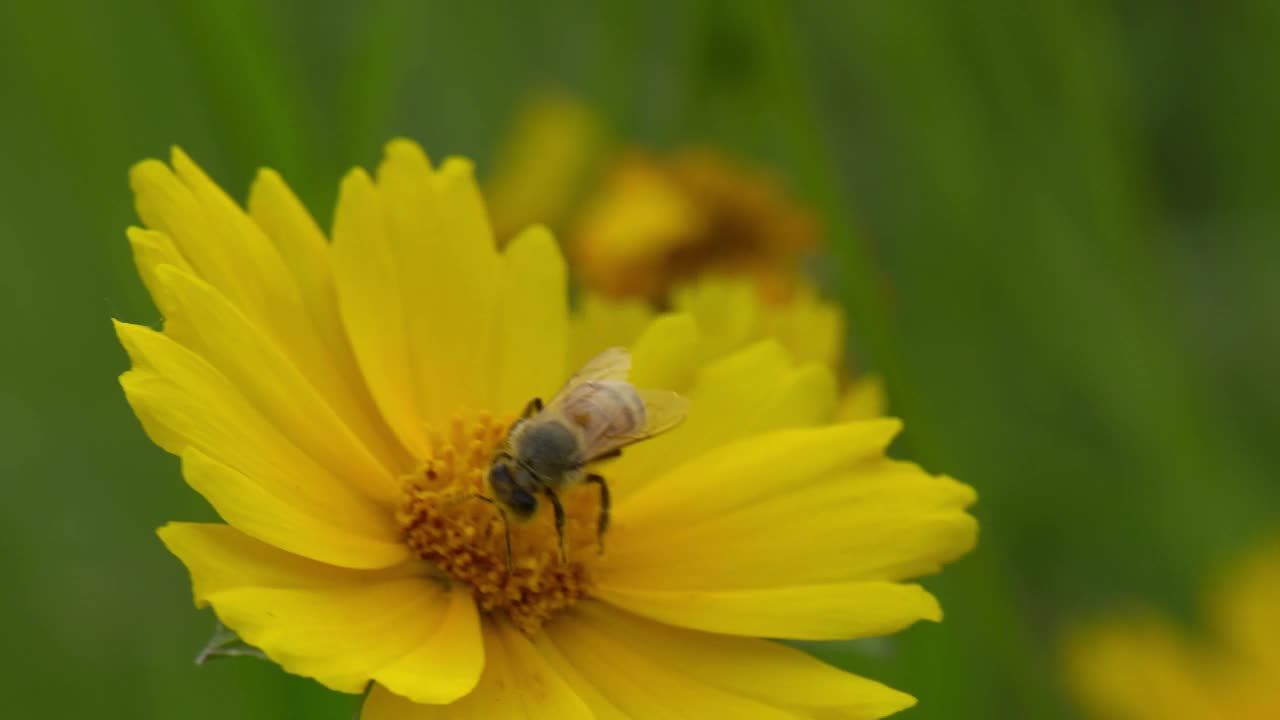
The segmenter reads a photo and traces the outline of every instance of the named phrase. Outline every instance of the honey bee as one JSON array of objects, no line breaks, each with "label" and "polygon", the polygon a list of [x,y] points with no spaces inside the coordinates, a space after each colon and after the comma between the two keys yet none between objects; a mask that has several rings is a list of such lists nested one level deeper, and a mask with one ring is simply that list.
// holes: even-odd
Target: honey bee
[{"label": "honey bee", "polygon": [[597,542],[600,553],[609,522],[610,496],[608,486],[603,476],[588,471],[589,465],[619,456],[623,448],[672,429],[685,418],[689,401],[673,391],[638,389],[625,380],[632,360],[624,348],[616,347],[601,352],[585,364],[545,406],[540,398],[533,398],[510,428],[495,454],[486,480],[493,497],[475,496],[497,507],[504,522],[508,572],[512,565],[509,514],[522,521],[534,516],[541,496],[553,507],[561,561],[567,561],[564,533],[565,515],[558,493],[582,483],[596,484],[600,492],[600,509],[597,522]]}]

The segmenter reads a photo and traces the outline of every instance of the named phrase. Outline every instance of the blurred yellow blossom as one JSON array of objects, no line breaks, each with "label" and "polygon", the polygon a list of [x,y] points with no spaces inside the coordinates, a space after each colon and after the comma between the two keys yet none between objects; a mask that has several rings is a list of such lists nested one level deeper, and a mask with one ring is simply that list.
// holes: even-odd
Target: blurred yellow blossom
[{"label": "blurred yellow blossom", "polygon": [[494,232],[500,243],[505,243],[521,230],[533,224],[542,224],[557,228],[567,217],[591,175],[593,169],[605,155],[607,134],[602,123],[590,107],[565,93],[547,92],[532,97],[520,107],[509,137],[498,151],[495,164],[496,173],[485,185],[485,195]]},{"label": "blurred yellow blossom", "polygon": [[[822,362],[844,379],[844,318],[839,306],[823,300],[803,275],[803,261],[821,248],[816,219],[789,197],[773,175],[746,167],[724,154],[710,149],[689,149],[666,156],[633,148],[610,157],[601,122],[587,105],[562,92],[536,97],[525,106],[499,156],[497,172],[486,188],[496,226],[519,227],[532,218],[559,228],[566,237],[572,274],[583,290],[577,321],[580,333],[630,342],[660,309],[672,308],[698,315],[719,343],[708,352],[721,353],[765,337],[777,338],[797,360]],[[834,416],[839,419],[875,418],[886,413],[885,389],[877,376],[859,375],[846,381]]]},{"label": "blurred yellow blossom", "polygon": [[1070,636],[1066,645],[1067,678],[1082,707],[1096,720],[1273,720],[1280,717],[1280,539],[1274,539],[1248,553],[1219,581],[1208,598],[1208,639],[1195,639],[1168,619],[1151,611],[1103,620],[1080,628]]},{"label": "blurred yellow blossom", "polygon": [[802,258],[817,248],[818,233],[815,219],[788,198],[772,175],[744,168],[723,154],[707,149],[681,151],[667,158],[634,150],[615,159],[570,230],[569,255],[585,286],[609,297],[638,297],[661,303],[675,286],[700,276],[752,277],[766,298],[786,299],[795,288]]}]

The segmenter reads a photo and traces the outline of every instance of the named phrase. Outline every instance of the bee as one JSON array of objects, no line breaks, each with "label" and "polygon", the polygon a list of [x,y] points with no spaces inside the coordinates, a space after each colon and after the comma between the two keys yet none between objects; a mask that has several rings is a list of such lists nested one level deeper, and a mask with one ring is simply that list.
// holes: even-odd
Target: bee
[{"label": "bee", "polygon": [[553,508],[561,561],[567,562],[564,532],[565,514],[558,494],[582,483],[599,486],[600,508],[597,523],[597,549],[603,553],[603,540],[609,524],[610,494],[605,478],[588,470],[591,464],[618,457],[624,447],[666,432],[684,421],[689,401],[673,391],[638,389],[625,380],[631,365],[630,355],[621,347],[606,349],[587,362],[545,406],[540,398],[533,398],[510,428],[495,454],[486,480],[492,497],[475,496],[495,506],[503,517],[508,572],[512,566],[509,514],[522,522],[531,518],[537,510],[540,498],[545,498]]}]

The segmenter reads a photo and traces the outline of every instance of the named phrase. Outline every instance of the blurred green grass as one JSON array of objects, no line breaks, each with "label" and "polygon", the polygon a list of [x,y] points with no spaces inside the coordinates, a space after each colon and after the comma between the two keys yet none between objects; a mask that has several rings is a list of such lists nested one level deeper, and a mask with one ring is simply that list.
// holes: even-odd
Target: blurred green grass
[{"label": "blurred green grass", "polygon": [[910,428],[899,452],[972,483],[981,491],[981,549],[931,582],[949,613],[943,625],[916,627],[872,653],[837,645],[818,652],[917,695],[923,703],[906,718],[1071,718],[1054,676],[1054,638],[1063,624],[1135,597],[1190,615],[1199,582],[1235,550],[1277,522],[1280,407],[1274,372],[1280,358],[1280,141],[1280,94],[1267,71],[1280,35],[1280,6],[1260,0],[1216,4],[945,2],[857,3],[514,3],[166,2],[137,0],[105,5],[52,0],[0,5],[0,138],[6,162],[0,170],[0,295],[10,325],[0,362],[0,555],[9,574],[0,610],[9,621],[0,675],[2,706],[14,717],[348,718],[356,703],[252,660],[192,666],[212,619],[191,609],[185,575],[152,535],[164,520],[212,517],[179,479],[175,462],[145,442],[114,381],[125,365],[107,320],[157,320],[132,271],[122,228],[134,221],[125,173],[131,163],[180,143],[237,197],[259,164],[279,168],[323,221],[328,219],[340,172],[375,160],[382,141],[397,133],[417,138],[435,155],[466,153],[484,169],[523,95],[547,85],[571,89],[599,107],[622,137],[661,147],[710,141],[777,168],[830,220],[837,281],[855,320],[858,359],[888,374],[895,406]]}]

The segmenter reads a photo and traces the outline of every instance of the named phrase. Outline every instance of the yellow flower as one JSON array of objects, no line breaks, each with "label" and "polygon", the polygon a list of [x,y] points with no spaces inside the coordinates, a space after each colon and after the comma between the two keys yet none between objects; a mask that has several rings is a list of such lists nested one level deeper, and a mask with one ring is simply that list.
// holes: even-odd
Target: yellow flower
[{"label": "yellow flower", "polygon": [[597,491],[591,485],[565,492],[567,560],[562,560],[546,502],[530,521],[511,523],[514,567],[507,571],[502,522],[492,505],[464,500],[481,491],[493,451],[514,414],[531,398],[551,396],[571,372],[565,267],[552,237],[540,228],[527,230],[498,252],[468,163],[454,158],[435,170],[415,144],[393,141],[375,177],[356,169],[343,180],[330,243],[274,172],[259,174],[244,213],[183,154],[138,164],[131,174],[144,229],[129,230],[140,273],[166,319],[164,332],[119,322],[118,334],[134,365],[120,380],[149,437],[182,459],[183,475],[227,524],[170,523],[159,535],[191,572],[195,600],[285,669],[346,693],[371,688],[363,718],[883,717],[914,703],[911,697],[761,638],[836,639],[887,634],[941,613],[935,598],[907,578],[933,572],[973,546],[976,532],[970,487],[883,456],[899,425],[891,419],[828,425],[835,383],[821,364],[795,364],[778,342],[759,341],[709,359],[700,325],[687,313],[654,317],[630,345],[635,385],[682,389],[692,404],[684,424],[602,466],[615,497],[606,553],[596,552]]},{"label": "yellow flower", "polygon": [[1280,540],[1257,548],[1231,569],[1209,600],[1209,621],[1215,637],[1210,643],[1191,639],[1167,619],[1149,611],[1110,619],[1080,628],[1069,639],[1066,649],[1067,677],[1085,709],[1100,720],[1269,720],[1280,717]]},{"label": "yellow flower", "polygon": [[495,166],[499,172],[486,184],[485,194],[496,237],[501,245],[530,224],[543,223],[555,226],[567,216],[577,201],[585,179],[592,174],[605,150],[608,135],[590,107],[565,93],[549,92],[531,97],[520,109],[508,140],[499,150]]},{"label": "yellow flower", "polygon": [[608,297],[638,297],[661,303],[675,285],[703,275],[752,277],[767,298],[787,298],[794,289],[801,259],[817,245],[817,228],[812,216],[795,206],[771,177],[742,168],[723,155],[709,150],[689,150],[664,159],[636,151],[618,157],[581,213],[569,239],[570,255],[586,286]]},{"label": "yellow flower", "polygon": [[[798,363],[816,363],[829,368],[836,377],[843,377],[844,320],[839,308],[820,299],[808,286],[798,285],[792,297],[782,302],[765,302],[750,280],[706,276],[672,290],[670,304],[674,311],[689,314],[703,331],[699,363],[705,363],[770,337],[779,342]],[[587,361],[603,342],[607,345],[629,345],[640,337],[659,312],[647,301],[632,299],[612,299],[588,292],[573,317],[570,332],[571,359],[575,364]],[[875,375],[863,375],[845,383],[832,414],[835,420],[862,420],[884,416],[886,403],[881,380]]]}]

